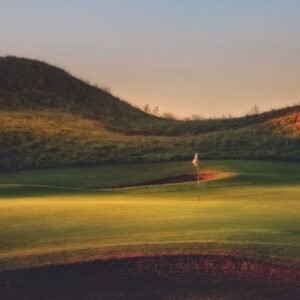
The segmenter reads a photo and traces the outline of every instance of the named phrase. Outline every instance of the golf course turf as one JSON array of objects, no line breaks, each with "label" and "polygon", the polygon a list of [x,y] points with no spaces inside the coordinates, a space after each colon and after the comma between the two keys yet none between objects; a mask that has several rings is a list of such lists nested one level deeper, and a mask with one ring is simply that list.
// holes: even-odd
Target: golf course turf
[{"label": "golf course turf", "polygon": [[[236,292],[244,285],[246,295],[250,297],[254,286],[261,286],[261,297],[283,298],[285,294],[292,299],[297,296],[299,283],[300,247],[300,162],[249,161],[200,161],[201,174],[216,174],[216,177],[201,181],[200,186],[201,196],[199,202],[196,182],[158,184],[165,179],[193,173],[191,162],[182,162],[110,165],[64,169],[23,171],[0,174],[0,292],[8,294],[14,285],[15,294],[25,290],[21,283],[16,285],[21,274],[33,274],[31,278],[39,278],[38,274],[47,268],[50,280],[68,274],[79,274],[79,268],[90,270],[94,277],[97,264],[106,263],[99,278],[108,277],[109,263],[119,263],[121,270],[125,264],[126,272],[117,276],[120,283],[133,269],[133,278],[139,278],[138,260],[144,273],[141,278],[149,278],[142,284],[145,298],[152,296],[146,292],[160,282],[174,291],[168,296],[175,294],[181,299],[174,289],[182,278],[187,282],[190,277],[191,287],[188,292],[181,290],[183,297],[200,295],[196,283],[202,278],[202,295],[210,299],[222,294],[238,299],[230,287],[234,286],[233,282],[244,282],[236,285]],[[204,293],[204,287],[221,280],[226,290],[215,290],[216,294]],[[130,283],[127,292],[138,297],[142,295]],[[95,299],[106,299],[99,291],[110,293],[101,285],[94,289],[100,293]],[[207,258],[213,258],[210,269],[204,268]],[[126,291],[122,289],[110,296],[122,297]],[[174,266],[177,275],[173,278],[168,266]],[[154,263],[153,258],[161,259],[165,257],[164,262]],[[63,285],[72,285],[71,275]],[[74,284],[79,280],[80,275],[74,275]],[[229,272],[224,272],[224,258]],[[165,289],[157,298],[166,296]],[[71,300],[73,294],[65,289]],[[47,296],[51,299],[70,299]],[[191,266],[199,264],[197,271]],[[154,272],[153,280],[148,276]],[[133,262],[131,269],[128,260]],[[180,265],[184,270],[177,271]],[[178,264],[176,257],[183,263]],[[148,183],[156,185],[138,185]],[[195,262],[189,263],[189,257]],[[91,299],[82,297],[77,299]]]}]

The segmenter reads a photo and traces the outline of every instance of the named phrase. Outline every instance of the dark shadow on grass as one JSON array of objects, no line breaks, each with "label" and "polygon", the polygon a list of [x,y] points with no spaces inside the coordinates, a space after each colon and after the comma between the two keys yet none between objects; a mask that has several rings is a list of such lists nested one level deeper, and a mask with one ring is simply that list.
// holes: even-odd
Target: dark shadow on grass
[{"label": "dark shadow on grass", "polygon": [[225,255],[162,255],[164,256],[137,257],[105,260],[83,263],[0,272],[0,295],[6,300],[29,299],[47,300],[54,299],[58,300],[95,299],[291,299],[299,299],[299,279],[300,273],[299,269],[278,267],[271,264]]}]

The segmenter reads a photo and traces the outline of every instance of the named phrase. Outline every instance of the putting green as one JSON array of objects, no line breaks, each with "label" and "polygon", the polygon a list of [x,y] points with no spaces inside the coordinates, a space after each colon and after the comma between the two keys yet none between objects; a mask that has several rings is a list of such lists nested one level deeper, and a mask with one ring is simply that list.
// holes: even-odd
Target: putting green
[{"label": "putting green", "polygon": [[121,165],[87,168],[14,172],[0,175],[0,269],[23,267],[37,265],[87,260],[114,255],[116,256],[162,252],[207,253],[233,253],[286,263],[299,263],[300,235],[300,163],[243,161],[208,161],[201,164],[203,172],[219,172],[219,178],[201,182],[201,198],[198,202],[196,183],[186,183],[105,190],[86,189],[91,188],[136,183],[174,175],[185,174],[192,169],[190,162],[155,164]]}]

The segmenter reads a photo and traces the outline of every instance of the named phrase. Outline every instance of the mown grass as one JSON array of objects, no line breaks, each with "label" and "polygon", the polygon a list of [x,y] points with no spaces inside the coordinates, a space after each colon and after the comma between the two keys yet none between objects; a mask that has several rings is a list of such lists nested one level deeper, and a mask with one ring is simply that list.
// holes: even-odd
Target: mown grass
[{"label": "mown grass", "polygon": [[[2,197],[0,201],[0,261],[2,269],[15,267],[87,260],[112,255],[118,256],[133,253],[173,252],[188,253],[205,252],[222,253],[227,252],[287,263],[299,262],[300,234],[299,202],[300,198],[300,163],[275,162],[213,161],[200,163],[204,171],[218,171],[229,176],[216,180],[211,180],[201,183],[201,201],[197,200],[197,185],[190,183],[93,191],[76,189],[69,191],[62,189],[52,190],[40,188],[40,193],[35,194],[35,187],[27,187],[27,192],[13,195],[13,187],[1,189]],[[17,183],[24,187],[28,184],[46,184],[49,179],[53,185],[59,186],[62,184],[83,189],[98,182],[99,185],[140,182],[145,178],[157,178],[178,172],[185,172],[192,169],[189,161],[177,163],[106,166],[94,168],[90,177],[84,176],[89,170],[82,169],[31,171],[2,174],[0,178],[0,184]],[[55,173],[62,176],[56,178]]]},{"label": "mown grass", "polygon": [[[116,187],[126,185],[132,185],[157,179],[161,179],[184,174],[193,174],[194,170],[190,161],[181,161],[179,162],[164,162],[125,164],[107,164],[96,166],[73,168],[64,168],[33,170],[0,173],[0,183],[3,190],[11,185],[27,186],[30,185],[43,186],[51,188],[68,188],[87,189]],[[213,173],[222,173],[237,174],[240,175],[228,181],[231,184],[279,185],[288,184],[299,184],[299,163],[291,162],[257,161],[225,160],[208,160],[204,161],[200,161],[200,172]],[[228,180],[223,180],[202,182],[204,186],[212,184],[215,186]],[[13,191],[16,186],[12,187]]]}]

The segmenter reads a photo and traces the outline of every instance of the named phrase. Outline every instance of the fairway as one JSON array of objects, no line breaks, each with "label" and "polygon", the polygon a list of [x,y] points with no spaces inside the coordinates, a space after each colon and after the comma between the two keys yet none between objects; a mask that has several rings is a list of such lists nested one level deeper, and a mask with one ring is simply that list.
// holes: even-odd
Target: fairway
[{"label": "fairway", "polygon": [[149,255],[157,253],[196,253],[233,254],[252,257],[281,264],[299,264],[300,200],[300,163],[247,161],[207,161],[201,164],[201,171],[219,173],[217,178],[201,182],[201,200],[197,199],[197,187],[196,182],[114,189],[99,189],[109,185],[130,184],[192,172],[191,162],[139,164],[133,166],[121,165],[54,170],[24,171],[0,175],[0,269],[6,269],[91,260],[100,258],[142,255]]}]

